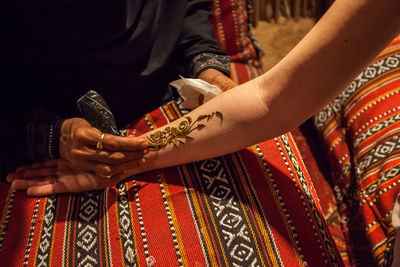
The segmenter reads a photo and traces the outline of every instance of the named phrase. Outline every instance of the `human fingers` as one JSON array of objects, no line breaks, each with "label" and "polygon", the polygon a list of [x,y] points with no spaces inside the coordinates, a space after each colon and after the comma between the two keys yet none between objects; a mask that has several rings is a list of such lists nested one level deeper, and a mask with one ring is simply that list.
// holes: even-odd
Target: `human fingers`
[{"label": "human fingers", "polygon": [[[83,142],[83,136],[66,154],[65,159],[69,160],[73,165],[84,171],[93,171],[92,165],[87,162],[92,161],[96,161],[99,163],[109,164],[114,165],[139,159],[149,152],[147,148],[149,143],[144,138],[130,137],[122,137],[104,134],[104,136],[96,142],[102,140],[101,146],[95,145],[93,140],[87,139],[88,144],[85,145],[80,142]],[[102,149],[98,149],[99,146]]]},{"label": "human fingers", "polygon": [[17,190],[25,190],[33,186],[41,186],[55,183],[55,178],[49,177],[40,177],[42,178],[32,179],[17,179],[12,182],[11,187],[12,189]]},{"label": "human fingers", "polygon": [[98,129],[85,127],[76,129],[73,136],[73,148],[80,148],[84,146],[100,150],[119,151],[129,151],[142,150],[146,148],[148,144],[146,139],[140,137],[130,136],[126,137],[122,136],[118,136],[100,132]]},{"label": "human fingers", "polygon": [[224,75],[218,77],[216,82],[215,83],[223,92],[234,88],[238,86],[239,85],[232,80]]},{"label": "human fingers", "polygon": [[[107,134],[104,134],[103,138],[98,140],[88,138],[87,140],[82,136],[75,140],[77,142],[65,153],[63,153],[63,158],[71,162],[74,166],[82,171],[95,171],[95,167],[100,163],[110,165],[114,165],[132,161],[142,158],[142,157],[149,152],[147,148],[148,144],[144,138],[130,137],[120,137]],[[100,149],[98,149],[97,142],[102,139]],[[98,139],[101,133],[97,133]],[[85,145],[84,142],[88,142]],[[89,163],[93,161],[93,164]]]},{"label": "human fingers", "polygon": [[80,155],[74,155],[74,157],[79,158],[84,161],[91,161],[96,164],[100,163],[112,165],[115,165],[136,160],[140,159],[145,155],[149,153],[148,149],[138,151],[126,152],[122,152],[104,151],[106,150],[100,151],[92,150],[82,150],[72,152]]},{"label": "human fingers", "polygon": [[64,193],[68,192],[67,188],[61,183],[50,183],[52,184],[39,185],[35,185],[28,188],[27,189],[26,193],[30,196],[43,196],[55,194]]},{"label": "human fingers", "polygon": [[98,189],[98,185],[102,180],[97,178],[93,175],[89,173],[82,172],[75,170],[65,161],[59,169],[59,173],[56,178],[48,177],[52,180],[47,183],[33,180],[29,181],[29,185],[26,189],[27,194],[33,196],[38,196],[54,194],[70,192],[70,193],[83,192],[83,191],[96,190]]},{"label": "human fingers", "polygon": [[114,151],[132,151],[143,150],[147,148],[148,144],[147,140],[141,137],[130,136],[126,137],[117,136],[108,134],[104,134],[104,136],[102,136],[101,133],[95,141],[97,142],[91,144],[97,148],[99,143],[100,142],[101,142],[101,146],[103,150]]},{"label": "human fingers", "polygon": [[134,169],[129,169],[127,170],[126,170],[120,173],[113,176],[112,175],[112,179],[114,179],[120,181],[121,181],[129,177],[134,175],[134,174],[138,173],[138,171]]},{"label": "human fingers", "polygon": [[53,159],[55,160],[49,160],[41,162],[39,162],[31,164],[18,167],[15,171],[16,172],[20,172],[28,169],[39,168],[45,167],[56,166],[58,161],[58,159]]},{"label": "human fingers", "polygon": [[[147,147],[147,142],[143,137],[141,138],[132,136],[128,137],[124,137],[107,134],[101,132],[97,129],[91,126],[87,121],[80,118],[73,118],[71,119],[65,120],[62,126],[60,144],[60,154],[61,158],[69,161],[76,167],[85,171],[93,171],[87,164],[88,160],[98,160],[103,163],[112,164],[120,163],[118,157],[121,158],[119,154],[109,156],[104,153],[96,154],[103,151],[112,152],[135,152],[144,151]],[[141,154],[130,154],[130,157],[126,157],[125,161],[132,160],[137,157],[141,157]]]},{"label": "human fingers", "polygon": [[75,161],[73,157],[75,155],[71,152],[84,150],[88,148],[94,148],[101,132],[97,129],[93,127],[85,120],[81,118],[72,118],[64,121],[61,128],[60,147],[59,146],[60,153],[60,157],[73,163],[80,160],[78,157]]},{"label": "human fingers", "polygon": [[58,160],[53,160],[49,161],[43,162],[32,164],[33,165],[19,167],[15,172],[11,173],[8,174],[6,178],[8,182],[12,182],[13,180],[20,179],[36,178],[46,176],[56,175],[57,161]]},{"label": "human fingers", "polygon": [[27,169],[21,172],[17,173],[17,175],[21,177],[26,179],[31,178],[43,177],[50,176],[55,176],[57,173],[57,166],[51,166],[49,167],[45,167],[33,169]]},{"label": "human fingers", "polygon": [[140,160],[143,159],[145,154],[150,153],[147,149],[146,151],[132,152],[111,152],[105,151],[89,152],[77,151],[78,155],[73,155],[73,166],[80,171],[85,172],[93,172],[99,175],[104,176],[108,176],[113,175],[116,173],[113,169],[120,170],[121,166],[136,166],[140,164]]},{"label": "human fingers", "polygon": [[128,162],[117,165],[105,165],[101,164],[97,165],[95,172],[97,175],[103,178],[108,178],[118,174],[126,172],[128,170],[139,167],[145,163],[145,158],[141,158],[141,159]]},{"label": "human fingers", "polygon": [[[65,181],[58,181],[58,179],[55,183],[41,184],[37,183],[37,184],[32,183],[27,189],[26,193],[30,196],[43,196],[47,195],[63,193],[72,192],[80,192],[92,190],[100,190],[115,185],[122,180],[118,176],[114,176],[109,179],[97,179],[100,177],[94,177],[89,174],[75,174],[75,176],[67,178],[77,178],[85,180],[86,177],[86,182],[79,184],[79,181],[74,181],[73,184],[69,183]],[[81,176],[84,175],[84,177]]]},{"label": "human fingers", "polygon": [[222,91],[226,91],[233,88],[238,86],[238,84],[229,78],[219,71],[214,69],[208,69],[204,71],[199,75],[199,78],[211,84],[218,86]]}]

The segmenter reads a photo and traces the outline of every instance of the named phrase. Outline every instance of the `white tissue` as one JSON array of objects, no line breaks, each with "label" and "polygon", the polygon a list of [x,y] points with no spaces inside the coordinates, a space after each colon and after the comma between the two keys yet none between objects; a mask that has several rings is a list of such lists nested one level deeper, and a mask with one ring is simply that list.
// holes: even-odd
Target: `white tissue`
[{"label": "white tissue", "polygon": [[202,95],[204,96],[203,104],[218,95],[223,92],[216,86],[212,85],[201,79],[183,78],[185,77],[180,76],[181,78],[170,83],[170,85],[175,87],[183,100],[182,107],[186,109],[194,109],[200,105],[199,100],[199,96]]}]

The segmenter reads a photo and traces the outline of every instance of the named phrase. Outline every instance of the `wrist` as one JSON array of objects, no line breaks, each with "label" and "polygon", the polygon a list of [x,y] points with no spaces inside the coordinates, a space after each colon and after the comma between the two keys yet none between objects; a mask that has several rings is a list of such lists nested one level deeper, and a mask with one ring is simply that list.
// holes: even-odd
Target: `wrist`
[{"label": "wrist", "polygon": [[60,158],[60,144],[61,130],[64,120],[65,119],[57,119],[57,120],[51,123],[50,122],[49,131],[49,142],[48,140],[49,155],[50,159]]},{"label": "wrist", "polygon": [[191,61],[189,69],[192,74],[193,77],[197,78],[203,72],[208,69],[214,69],[219,71],[228,77],[230,77],[230,59],[228,55],[219,55],[211,53],[201,53],[193,58],[193,60]]}]

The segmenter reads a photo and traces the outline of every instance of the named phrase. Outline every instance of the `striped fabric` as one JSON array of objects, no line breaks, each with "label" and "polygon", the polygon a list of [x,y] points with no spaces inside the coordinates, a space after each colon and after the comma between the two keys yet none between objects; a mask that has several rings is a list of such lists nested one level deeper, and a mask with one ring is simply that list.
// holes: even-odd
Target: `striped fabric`
[{"label": "striped fabric", "polygon": [[[114,187],[101,191],[36,198],[27,197],[25,193],[9,190],[9,186],[4,184],[0,188],[1,209],[0,234],[0,266],[136,266],[187,266],[306,266],[338,266],[341,261],[328,233],[314,188],[291,135],[287,134],[227,156],[155,171],[136,176]],[[135,125],[137,135],[180,117],[179,109],[173,102],[148,114]]]},{"label": "striped fabric", "polygon": [[247,0],[214,0],[213,9],[213,16],[211,21],[214,26],[215,38],[220,44],[222,50],[226,52],[230,57],[231,61],[235,63],[240,63],[256,67],[260,71],[260,63],[257,57],[256,49],[252,39],[249,34],[249,30],[247,10]]},{"label": "striped fabric", "polygon": [[329,159],[334,172],[334,180],[337,203],[342,217],[342,226],[345,234],[349,252],[349,259],[352,265],[382,264],[390,250],[395,233],[391,223],[391,213],[396,195],[400,192],[400,34],[375,60],[372,64],[355,79],[345,91],[315,117],[315,123],[324,140]]},{"label": "striped fabric", "polygon": [[[233,266],[341,266],[342,262],[325,224],[316,192],[292,136],[290,133],[232,154],[217,158],[150,172],[133,177],[116,186],[101,191],[36,198],[27,197],[25,193],[10,190],[8,185],[0,184],[0,266]],[[248,36],[246,2],[239,0],[214,0],[214,21],[216,29],[216,38],[231,56],[232,64],[232,78],[240,84],[259,75],[261,71],[253,44]],[[132,127],[137,135],[158,127],[181,116],[181,112],[177,104],[171,103],[148,114]]]}]

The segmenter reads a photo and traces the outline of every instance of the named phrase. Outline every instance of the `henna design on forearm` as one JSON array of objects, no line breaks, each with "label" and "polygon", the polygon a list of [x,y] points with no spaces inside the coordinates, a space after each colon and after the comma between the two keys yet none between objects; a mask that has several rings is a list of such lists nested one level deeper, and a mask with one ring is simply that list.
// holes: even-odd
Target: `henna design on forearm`
[{"label": "henna design on forearm", "polygon": [[184,120],[179,123],[177,127],[167,127],[161,131],[157,131],[149,136],[147,138],[149,143],[148,148],[154,151],[160,150],[169,144],[174,144],[172,145],[177,146],[180,144],[185,144],[185,139],[193,139],[189,134],[196,130],[200,130],[207,126],[200,122],[205,120],[207,121],[211,120],[215,116],[220,119],[220,125],[222,125],[223,120],[223,116],[221,112],[217,111],[207,115],[200,115],[195,121],[189,116],[184,117]]}]

